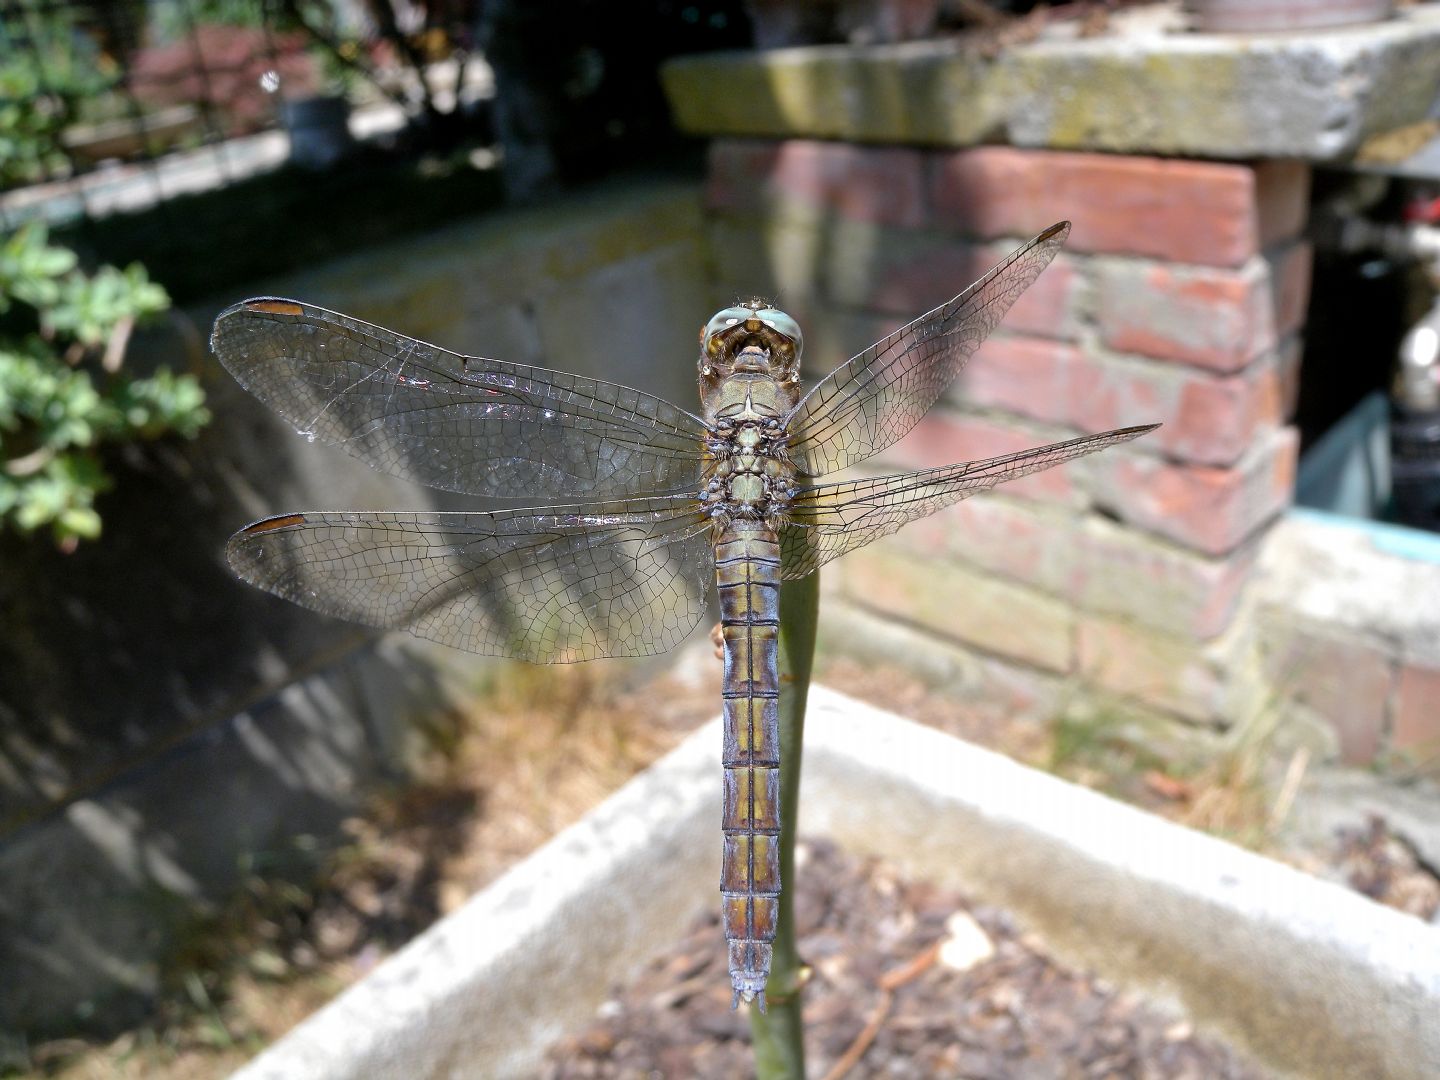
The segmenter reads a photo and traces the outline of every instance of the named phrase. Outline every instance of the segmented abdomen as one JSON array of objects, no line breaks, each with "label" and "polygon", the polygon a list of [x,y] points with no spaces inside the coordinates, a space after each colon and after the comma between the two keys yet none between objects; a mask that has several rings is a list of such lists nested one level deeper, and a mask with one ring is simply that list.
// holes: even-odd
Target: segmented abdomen
[{"label": "segmented abdomen", "polygon": [[781,566],[777,534],[761,523],[735,522],[722,533],[716,547],[716,566],[724,650],[723,702],[724,736],[724,848],[721,889],[731,977],[736,999],[755,1000],[763,1012],[780,896],[779,833],[778,615]]}]

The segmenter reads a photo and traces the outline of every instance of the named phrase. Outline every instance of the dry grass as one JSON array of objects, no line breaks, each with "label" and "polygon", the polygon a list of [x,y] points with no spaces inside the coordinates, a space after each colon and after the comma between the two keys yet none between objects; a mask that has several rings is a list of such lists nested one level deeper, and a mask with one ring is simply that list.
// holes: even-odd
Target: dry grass
[{"label": "dry grass", "polygon": [[1215,834],[1258,850],[1268,850],[1288,812],[1306,764],[1303,754],[1292,758],[1289,768],[1278,778],[1273,767],[1275,721],[1266,715],[1246,727],[1246,736],[1213,760],[1192,769],[1169,762],[1142,746],[1120,714],[1101,710],[1088,716],[1064,715],[1042,722],[1022,722],[998,707],[979,705],[928,687],[914,676],[897,667],[865,665],[845,657],[826,658],[817,677],[833,688],[1000,752],[1022,762],[1143,807],[1185,825]]},{"label": "dry grass", "polygon": [[450,766],[459,782],[473,785],[484,807],[446,871],[451,891],[443,910],[448,911],[503,870],[582,815],[719,710],[719,665],[705,665],[703,651],[688,675],[665,674],[654,680],[636,682],[616,665],[577,665],[546,669],[514,664],[493,682],[467,736],[459,744]]}]

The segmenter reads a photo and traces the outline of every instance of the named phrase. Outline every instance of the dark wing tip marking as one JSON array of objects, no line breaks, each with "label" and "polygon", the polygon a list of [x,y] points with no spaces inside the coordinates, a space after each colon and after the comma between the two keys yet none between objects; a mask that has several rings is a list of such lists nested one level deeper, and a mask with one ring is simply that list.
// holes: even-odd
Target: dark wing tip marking
[{"label": "dark wing tip marking", "polygon": [[278,298],[257,298],[243,302],[240,306],[249,311],[271,314],[298,316],[305,314],[304,306],[296,302]]},{"label": "dark wing tip marking", "polygon": [[1057,235],[1065,235],[1070,231],[1072,224],[1069,220],[1063,220],[1052,225],[1040,233],[1035,239],[1042,242],[1047,241]]},{"label": "dark wing tip marking", "polygon": [[1140,425],[1119,429],[1111,433],[1121,438],[1134,438],[1155,430],[1163,426],[1159,421],[1155,423]]},{"label": "dark wing tip marking", "polygon": [[304,513],[294,513],[272,517],[247,526],[239,532],[237,536],[247,536],[296,527],[306,524],[307,519]]}]

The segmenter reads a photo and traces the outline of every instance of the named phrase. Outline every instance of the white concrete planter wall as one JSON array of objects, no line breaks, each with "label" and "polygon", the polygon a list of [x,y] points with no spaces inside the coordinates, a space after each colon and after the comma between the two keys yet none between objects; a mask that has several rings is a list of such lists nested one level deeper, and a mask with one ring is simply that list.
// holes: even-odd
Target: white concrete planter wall
[{"label": "white concrete planter wall", "polygon": [[[802,829],[829,835],[853,852],[886,854],[912,874],[963,886],[980,900],[1005,905],[1044,936],[1057,956],[1089,965],[1104,976],[1169,996],[1274,1069],[1318,1077],[1417,1078],[1440,1076],[1440,930],[1261,857],[1180,827],[919,725],[816,688],[808,722]],[[583,1026],[615,982],[678,934],[700,904],[715,902],[718,885],[719,729],[713,723],[237,1073],[240,1080],[521,1076],[531,1073],[549,1041]]]}]

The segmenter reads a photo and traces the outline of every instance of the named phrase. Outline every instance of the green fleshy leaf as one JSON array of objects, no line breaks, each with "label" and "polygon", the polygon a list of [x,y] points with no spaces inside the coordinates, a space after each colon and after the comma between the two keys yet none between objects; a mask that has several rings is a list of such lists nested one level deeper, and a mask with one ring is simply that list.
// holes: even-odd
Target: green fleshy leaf
[{"label": "green fleshy leaf", "polygon": [[[101,443],[176,434],[192,437],[210,420],[201,386],[193,376],[162,368],[142,379],[102,371],[97,362],[124,321],[150,318],[169,307],[169,295],[137,264],[122,269],[106,265],[91,273],[81,271],[73,251],[50,245],[43,226],[28,225],[0,238],[0,313],[17,304],[33,307],[44,333],[0,331],[0,461],[44,461],[43,467],[22,477],[0,474],[0,523],[28,532],[48,524],[57,540],[67,544],[98,537],[102,521],[92,502],[110,483],[92,450]],[[6,145],[5,102],[0,100],[0,158]],[[0,99],[5,88],[5,62],[0,59]],[[50,459],[30,457],[49,452]],[[36,325],[22,318],[17,325]]]}]

